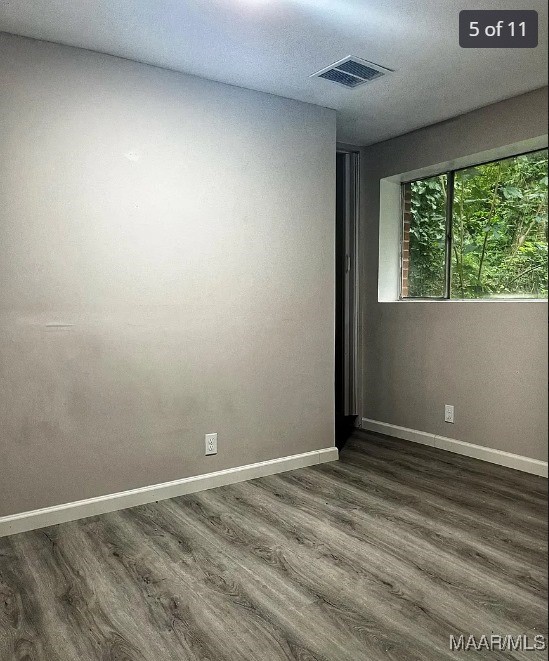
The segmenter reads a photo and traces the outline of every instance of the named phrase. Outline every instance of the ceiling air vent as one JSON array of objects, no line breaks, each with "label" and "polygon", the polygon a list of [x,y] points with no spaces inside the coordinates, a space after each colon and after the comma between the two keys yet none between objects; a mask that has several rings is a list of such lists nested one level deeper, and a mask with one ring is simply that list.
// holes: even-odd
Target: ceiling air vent
[{"label": "ceiling air vent", "polygon": [[392,70],[359,58],[349,56],[311,75],[311,77],[319,77],[342,85],[349,88],[354,88],[367,82],[370,82],[388,73],[392,73]]}]

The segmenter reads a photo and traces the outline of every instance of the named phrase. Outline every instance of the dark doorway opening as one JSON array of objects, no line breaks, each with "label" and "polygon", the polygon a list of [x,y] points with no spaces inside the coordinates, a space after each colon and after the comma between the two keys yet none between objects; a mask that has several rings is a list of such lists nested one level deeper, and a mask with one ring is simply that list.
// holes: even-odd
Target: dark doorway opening
[{"label": "dark doorway opening", "polygon": [[356,243],[358,204],[358,152],[338,150],[336,157],[336,211],[335,264],[336,268],[335,325],[335,432],[336,446],[341,449],[354,429],[357,416],[356,387],[357,324],[356,283]]}]

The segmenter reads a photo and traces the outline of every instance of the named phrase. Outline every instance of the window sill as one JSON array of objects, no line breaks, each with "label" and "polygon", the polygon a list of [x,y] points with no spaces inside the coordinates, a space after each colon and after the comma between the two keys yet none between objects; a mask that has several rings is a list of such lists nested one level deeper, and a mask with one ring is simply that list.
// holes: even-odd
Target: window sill
[{"label": "window sill", "polygon": [[497,298],[475,299],[461,299],[455,298],[451,299],[417,298],[405,298],[407,299],[387,300],[378,300],[379,303],[462,303],[534,303],[548,303],[549,299],[519,298]]}]

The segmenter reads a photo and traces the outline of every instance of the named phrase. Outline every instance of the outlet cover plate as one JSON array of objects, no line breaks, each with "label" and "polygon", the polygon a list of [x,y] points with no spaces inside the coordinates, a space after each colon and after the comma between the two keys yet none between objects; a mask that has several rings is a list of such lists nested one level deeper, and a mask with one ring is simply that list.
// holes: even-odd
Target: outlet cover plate
[{"label": "outlet cover plate", "polygon": [[445,422],[450,423],[454,423],[454,406],[452,405],[445,405]]},{"label": "outlet cover plate", "polygon": [[217,433],[210,433],[205,435],[205,455],[208,456],[217,454]]}]

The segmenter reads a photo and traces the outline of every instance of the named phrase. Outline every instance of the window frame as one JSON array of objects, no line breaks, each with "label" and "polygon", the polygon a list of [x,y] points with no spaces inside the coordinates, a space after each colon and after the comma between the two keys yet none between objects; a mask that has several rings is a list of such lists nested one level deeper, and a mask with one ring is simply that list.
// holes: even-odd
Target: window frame
[{"label": "window frame", "polygon": [[[521,297],[511,295],[499,298],[494,297],[478,298],[452,298],[451,294],[453,223],[453,213],[455,186],[455,175],[460,172],[485,165],[492,164],[548,150],[547,146],[513,153],[509,155],[476,162],[462,167],[441,170],[440,172],[419,177],[402,179],[400,183],[401,192],[400,196],[401,210],[399,249],[399,269],[398,302],[415,301],[452,301],[473,302],[480,301],[484,302],[495,301],[499,302],[512,301],[547,301],[548,299]],[[402,284],[404,231],[405,195],[405,189],[406,185],[434,178],[446,175],[447,179],[446,220],[444,277],[444,296],[402,296]]]}]

